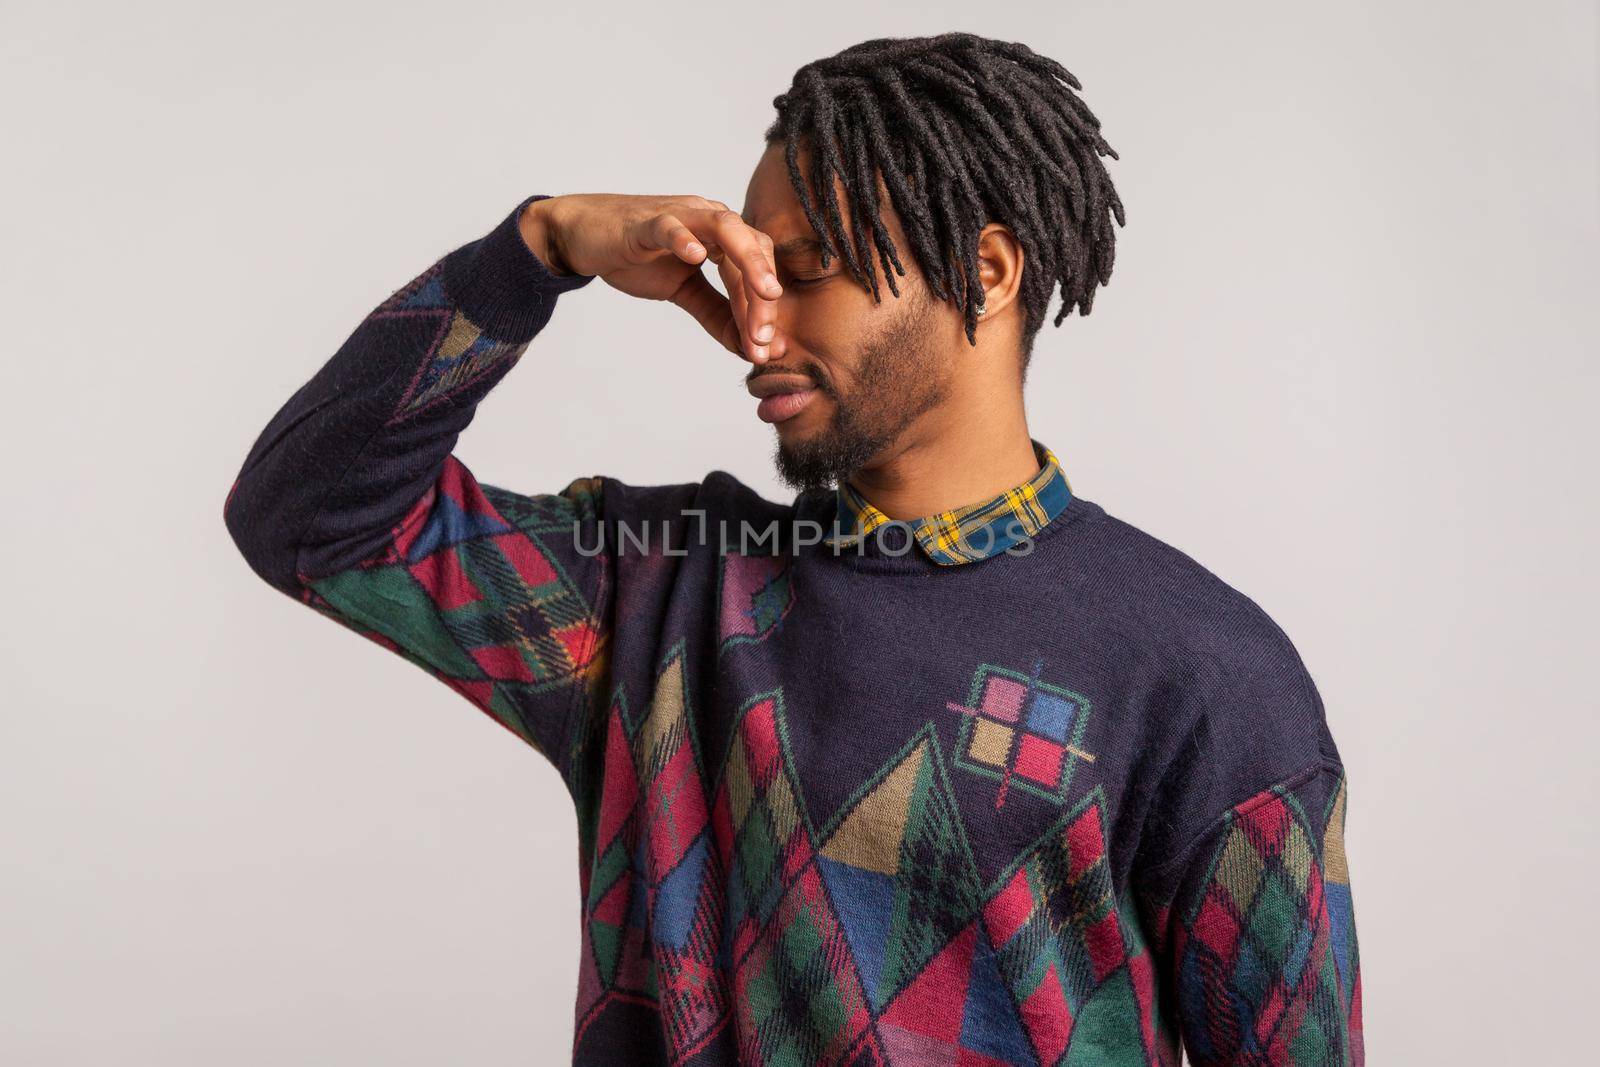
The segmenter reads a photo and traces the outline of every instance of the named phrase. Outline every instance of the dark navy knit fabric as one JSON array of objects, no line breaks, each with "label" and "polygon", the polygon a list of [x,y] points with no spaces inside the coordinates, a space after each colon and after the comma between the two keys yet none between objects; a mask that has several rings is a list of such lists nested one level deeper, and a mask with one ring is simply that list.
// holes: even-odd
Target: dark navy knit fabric
[{"label": "dark navy knit fabric", "polygon": [[1259,607],[1191,559],[1077,496],[1031,540],[1030,550],[941,567],[902,537],[869,538],[843,552],[814,535],[837,517],[831,491],[770,502],[725,472],[665,487],[583,476],[558,491],[528,493],[479,483],[453,451],[482,397],[515,365],[566,294],[593,278],[551,276],[518,236],[517,208],[493,231],[444,257],[381,303],[263,429],[226,501],[226,522],[246,561],[273,586],[426,669],[547,758],[570,790],[581,834],[576,880],[584,930],[572,1056],[582,1064],[1176,1064],[1180,1042],[1193,1063],[1361,1063],[1359,966],[1344,844],[1345,776],[1315,687],[1289,639]]}]

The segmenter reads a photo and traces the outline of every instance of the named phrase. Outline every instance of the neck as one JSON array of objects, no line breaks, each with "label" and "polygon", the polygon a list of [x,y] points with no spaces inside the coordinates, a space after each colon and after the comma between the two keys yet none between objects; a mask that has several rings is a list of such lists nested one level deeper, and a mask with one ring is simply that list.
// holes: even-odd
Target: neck
[{"label": "neck", "polygon": [[850,484],[889,518],[908,521],[988,500],[1034,477],[1040,466],[1033,449],[1019,392],[1014,403],[984,405],[993,410],[952,412],[941,408],[936,419],[919,422],[885,456],[849,476]]}]

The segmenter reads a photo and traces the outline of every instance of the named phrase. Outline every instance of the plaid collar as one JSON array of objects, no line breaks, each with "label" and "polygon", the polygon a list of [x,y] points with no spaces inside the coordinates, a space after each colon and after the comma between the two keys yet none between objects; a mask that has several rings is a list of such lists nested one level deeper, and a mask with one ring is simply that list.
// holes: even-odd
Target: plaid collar
[{"label": "plaid collar", "polygon": [[[1070,484],[1055,455],[1038,441],[1032,442],[1041,470],[1029,480],[989,500],[903,523],[932,561],[946,566],[971,562],[999,554],[1039,532],[1065,509],[1072,499]],[[826,543],[835,547],[853,544],[892,521],[844,480],[836,489],[838,533],[826,539]]]}]

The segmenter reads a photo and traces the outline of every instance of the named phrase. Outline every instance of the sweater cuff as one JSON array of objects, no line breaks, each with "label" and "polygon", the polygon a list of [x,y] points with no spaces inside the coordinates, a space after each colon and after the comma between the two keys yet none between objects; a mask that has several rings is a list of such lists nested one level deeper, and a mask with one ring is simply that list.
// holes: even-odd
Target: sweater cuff
[{"label": "sweater cuff", "polygon": [[548,319],[551,306],[561,293],[575,290],[591,282],[595,276],[578,274],[557,276],[531,251],[520,235],[519,218],[526,205],[554,194],[538,194],[528,197],[487,235],[455,250],[444,259],[444,285],[451,302],[486,335],[502,342],[517,343],[527,342]]}]

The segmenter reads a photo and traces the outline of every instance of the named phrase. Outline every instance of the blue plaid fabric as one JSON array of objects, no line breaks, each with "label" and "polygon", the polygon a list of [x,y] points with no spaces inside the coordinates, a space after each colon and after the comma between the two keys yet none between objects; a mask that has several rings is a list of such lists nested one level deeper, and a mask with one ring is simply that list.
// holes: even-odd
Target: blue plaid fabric
[{"label": "blue plaid fabric", "polygon": [[[1041,468],[1033,478],[989,500],[905,522],[928,558],[942,565],[955,565],[988,558],[1024,542],[1040,531],[1066,508],[1072,498],[1070,484],[1054,453],[1037,441],[1032,443]],[[892,520],[845,481],[837,487],[837,532],[826,541],[837,548],[850,546]]]}]

